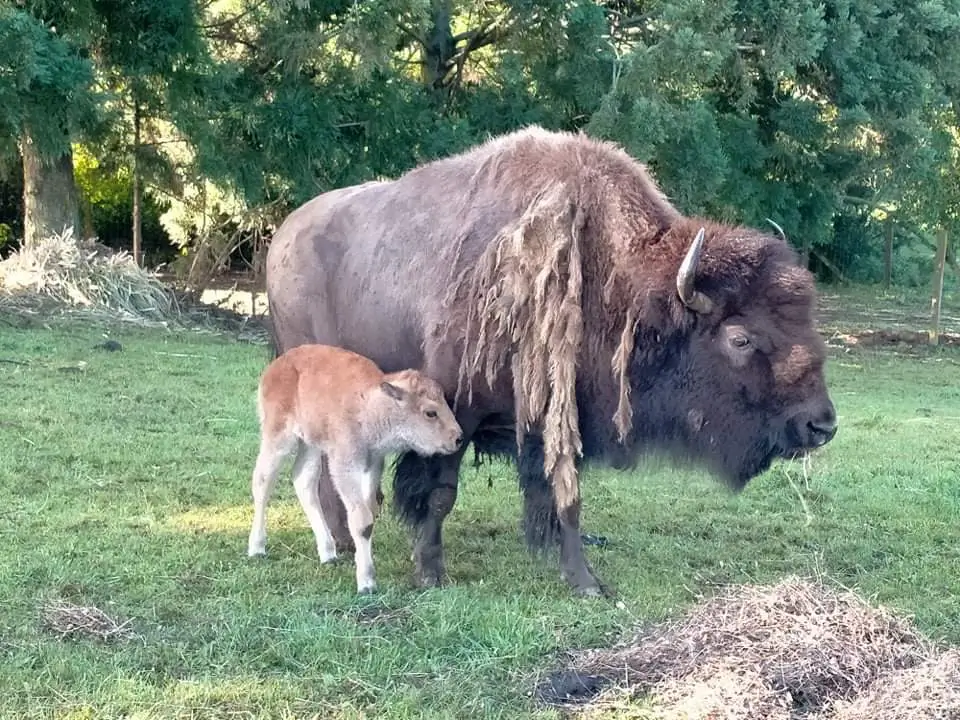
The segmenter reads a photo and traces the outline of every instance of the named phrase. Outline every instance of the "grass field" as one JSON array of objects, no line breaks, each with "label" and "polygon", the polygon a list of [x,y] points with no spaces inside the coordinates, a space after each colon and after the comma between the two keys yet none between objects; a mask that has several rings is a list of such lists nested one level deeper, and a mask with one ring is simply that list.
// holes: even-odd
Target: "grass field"
[{"label": "grass field", "polygon": [[[0,718],[165,718],[554,717],[531,697],[538,675],[549,671],[567,648],[608,644],[640,623],[675,616],[719,583],[770,582],[788,574],[823,575],[915,617],[919,626],[934,637],[960,643],[960,352],[948,349],[902,355],[888,351],[834,350],[828,377],[840,418],[840,434],[813,462],[808,487],[796,466],[777,466],[736,497],[702,474],[655,470],[631,474],[591,471],[584,478],[584,531],[606,535],[611,544],[587,551],[597,570],[619,593],[614,600],[576,600],[559,580],[555,562],[528,556],[518,535],[520,502],[511,470],[498,466],[465,467],[458,504],[446,526],[447,565],[454,584],[441,590],[413,590],[407,533],[386,513],[374,529],[374,550],[381,593],[357,598],[351,562],[321,568],[289,480],[281,481],[268,515],[268,558],[254,561],[244,556],[250,518],[249,475],[256,452],[255,386],[267,357],[265,348],[195,333],[113,329],[122,353],[93,349],[104,339],[103,328],[73,324],[17,328],[0,320],[0,487],[6,494],[0,516]],[[129,624],[136,637],[110,642],[59,638],[43,626],[41,607],[54,597],[96,606]]]}]

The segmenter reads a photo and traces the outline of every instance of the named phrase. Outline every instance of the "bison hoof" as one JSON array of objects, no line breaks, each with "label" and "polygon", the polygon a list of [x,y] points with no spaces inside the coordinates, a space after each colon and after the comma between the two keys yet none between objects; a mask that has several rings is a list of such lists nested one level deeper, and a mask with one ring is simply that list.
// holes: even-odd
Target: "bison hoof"
[{"label": "bison hoof", "polygon": [[418,570],[415,574],[414,581],[416,586],[420,588],[429,588],[442,587],[444,571],[431,568]]},{"label": "bison hoof", "polygon": [[582,568],[579,572],[571,573],[561,572],[561,578],[571,586],[574,595],[582,597],[609,597],[610,593],[606,590],[596,577],[587,568]]},{"label": "bison hoof", "polygon": [[607,595],[599,585],[587,585],[585,586],[577,586],[573,588],[574,594],[581,597],[598,598],[604,597]]}]

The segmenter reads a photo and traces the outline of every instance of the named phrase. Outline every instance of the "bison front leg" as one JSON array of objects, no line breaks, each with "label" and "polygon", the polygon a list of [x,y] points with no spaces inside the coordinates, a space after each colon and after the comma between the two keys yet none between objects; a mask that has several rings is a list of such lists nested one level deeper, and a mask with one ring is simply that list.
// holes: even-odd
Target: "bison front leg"
[{"label": "bison front leg", "polygon": [[544,451],[542,438],[538,435],[527,435],[523,442],[518,460],[519,481],[524,497],[524,532],[527,544],[533,550],[545,550],[559,544],[561,577],[570,584],[576,593],[586,596],[601,596],[604,592],[600,583],[588,565],[584,553],[579,521],[580,507],[579,501],[558,513],[552,488],[544,472]]},{"label": "bison front leg", "polygon": [[316,476],[317,489],[320,506],[327,526],[334,539],[336,549],[338,553],[348,553],[355,552],[355,545],[349,529],[347,513],[344,503],[334,487],[327,462],[324,460],[323,464]]},{"label": "bison front leg", "polygon": [[394,488],[394,508],[396,513],[414,529],[413,559],[415,564],[415,583],[421,587],[433,587],[441,585],[445,578],[445,571],[442,542],[442,524],[454,506],[457,495],[459,465],[466,445],[454,454],[443,456],[423,457],[411,452],[403,454],[396,465]]}]

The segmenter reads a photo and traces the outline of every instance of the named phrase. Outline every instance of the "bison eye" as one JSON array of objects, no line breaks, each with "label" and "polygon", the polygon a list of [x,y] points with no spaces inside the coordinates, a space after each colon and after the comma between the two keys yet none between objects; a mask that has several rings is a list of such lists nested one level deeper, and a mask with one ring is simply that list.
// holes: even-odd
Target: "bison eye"
[{"label": "bison eye", "polygon": [[426,417],[430,418],[432,419],[437,417],[437,413],[436,411],[431,409],[432,410],[426,410],[425,413]]},{"label": "bison eye", "polygon": [[732,345],[738,348],[745,348],[750,345],[750,339],[744,335],[736,335],[731,338]]}]

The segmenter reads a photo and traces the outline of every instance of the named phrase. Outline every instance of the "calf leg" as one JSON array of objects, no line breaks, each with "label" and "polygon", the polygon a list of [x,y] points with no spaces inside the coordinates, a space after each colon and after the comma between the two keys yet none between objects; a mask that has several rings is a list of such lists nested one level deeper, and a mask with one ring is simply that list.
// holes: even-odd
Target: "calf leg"
[{"label": "calf leg", "polygon": [[248,541],[248,556],[264,555],[266,551],[266,509],[280,469],[285,459],[293,450],[298,442],[296,437],[283,435],[275,438],[262,434],[260,448],[252,477],[251,489],[254,507],[253,519]]},{"label": "calf leg", "polygon": [[294,487],[298,498],[314,534],[320,563],[327,563],[336,559],[337,553],[334,539],[326,523],[320,503],[316,479],[323,461],[323,453],[318,449],[301,442],[299,451],[294,466]]},{"label": "calf leg", "polygon": [[580,501],[558,513],[552,489],[544,471],[544,451],[542,438],[538,435],[527,435],[523,441],[518,461],[519,482],[524,496],[524,530],[527,543],[531,549],[546,549],[559,543],[561,575],[573,588],[576,593],[588,596],[598,596],[602,594],[600,584],[588,565],[583,550],[583,544],[579,529]]},{"label": "calf leg", "polygon": [[[309,279],[300,274],[305,268],[286,268],[279,273],[286,278],[283,291],[272,290],[271,269],[267,269],[267,278],[271,324],[276,356],[302,344],[318,343],[336,346],[341,345],[335,319],[331,313],[326,292],[327,275],[323,268],[314,266],[309,269],[311,275]],[[317,489],[316,493],[327,527],[334,539],[337,552],[351,552],[355,549],[347,527],[346,510],[331,481],[325,459],[317,468],[313,481]],[[305,296],[311,297],[310,302],[305,304],[296,300]]]},{"label": "calf leg", "polygon": [[356,548],[355,557],[357,589],[360,594],[373,592],[376,588],[376,584],[372,551],[372,540],[373,524],[379,507],[378,492],[383,469],[383,459],[371,463],[366,467],[357,467],[356,463],[331,461],[331,479],[346,508],[348,526]]},{"label": "calf leg", "polygon": [[442,524],[456,502],[459,466],[466,447],[466,442],[458,451],[450,455],[423,457],[409,451],[402,455],[396,465],[394,488],[394,509],[400,517],[414,528],[414,538],[413,558],[415,565],[415,583],[421,587],[432,587],[441,585],[445,575],[442,541]]},{"label": "calf leg", "polygon": [[337,553],[347,553],[354,552],[355,546],[348,527],[347,514],[346,508],[331,479],[328,461],[324,460],[316,479],[320,505],[328,528],[334,539]]}]

